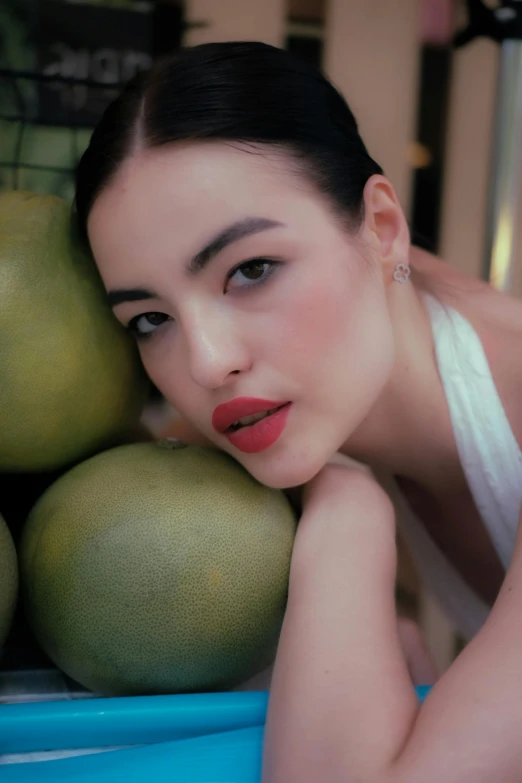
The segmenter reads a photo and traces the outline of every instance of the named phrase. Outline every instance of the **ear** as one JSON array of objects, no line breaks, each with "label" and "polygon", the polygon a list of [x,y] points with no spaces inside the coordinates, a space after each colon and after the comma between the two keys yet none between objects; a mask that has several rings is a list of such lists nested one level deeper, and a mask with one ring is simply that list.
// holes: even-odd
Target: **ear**
[{"label": "ear", "polygon": [[388,272],[392,275],[397,263],[408,263],[410,247],[410,236],[407,222],[393,187],[388,179],[380,175],[373,175],[367,182],[364,189],[364,196],[365,214],[363,231],[367,240]]}]

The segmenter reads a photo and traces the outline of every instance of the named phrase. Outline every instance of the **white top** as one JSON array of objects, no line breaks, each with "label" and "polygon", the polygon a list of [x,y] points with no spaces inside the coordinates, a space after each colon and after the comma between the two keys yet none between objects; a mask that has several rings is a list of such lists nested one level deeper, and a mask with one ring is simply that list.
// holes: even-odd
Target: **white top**
[{"label": "white top", "polygon": [[[473,498],[501,562],[507,569],[513,551],[522,501],[522,452],[514,436],[494,383],[486,356],[479,338],[472,326],[461,314],[429,295],[425,295],[424,300],[431,320],[438,366],[449,408],[460,459]],[[435,543],[409,508],[403,496],[398,497],[394,496],[400,507],[398,521],[417,567],[457,630],[468,639],[475,635],[486,619],[490,609],[466,583]]]}]

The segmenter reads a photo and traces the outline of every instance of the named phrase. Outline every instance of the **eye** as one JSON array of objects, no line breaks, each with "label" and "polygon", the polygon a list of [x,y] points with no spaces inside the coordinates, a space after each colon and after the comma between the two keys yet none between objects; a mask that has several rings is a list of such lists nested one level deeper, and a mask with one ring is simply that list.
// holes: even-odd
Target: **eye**
[{"label": "eye", "polygon": [[169,319],[168,315],[158,312],[149,312],[137,316],[130,321],[127,328],[137,339],[145,339],[149,337],[157,331],[158,327]]},{"label": "eye", "polygon": [[241,288],[248,288],[254,286],[260,285],[267,281],[274,271],[279,262],[261,258],[259,259],[253,259],[238,266],[230,273],[227,279],[231,280],[235,278],[240,279],[239,274],[248,282],[234,286]]}]

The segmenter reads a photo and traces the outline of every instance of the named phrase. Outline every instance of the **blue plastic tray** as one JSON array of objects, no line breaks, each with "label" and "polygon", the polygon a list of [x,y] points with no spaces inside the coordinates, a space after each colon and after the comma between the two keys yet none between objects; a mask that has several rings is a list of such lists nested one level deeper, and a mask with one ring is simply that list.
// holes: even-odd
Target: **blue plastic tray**
[{"label": "blue plastic tray", "polygon": [[[0,766],[1,783],[81,781],[104,783],[111,781],[145,781],[180,783],[260,783],[264,723],[268,699],[268,692],[251,691],[167,696],[86,699],[79,701],[13,704],[0,706],[0,755],[42,751],[96,748],[98,752],[53,760],[11,763]],[[425,697],[430,687],[419,687],[416,691],[421,702]],[[127,746],[123,749],[109,750],[115,746]]]}]

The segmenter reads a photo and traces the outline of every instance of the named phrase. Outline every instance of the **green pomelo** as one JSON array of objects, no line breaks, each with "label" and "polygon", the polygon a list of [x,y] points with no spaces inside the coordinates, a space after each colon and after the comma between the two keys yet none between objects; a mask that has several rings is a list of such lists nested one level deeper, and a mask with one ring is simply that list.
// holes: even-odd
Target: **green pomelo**
[{"label": "green pomelo", "polygon": [[68,471],[42,495],[30,514],[22,534],[19,557],[26,614],[41,645],[57,666],[86,687],[103,694],[126,695],[205,691],[232,687],[257,673],[273,662],[285,611],[291,555],[296,527],[296,516],[284,493],[260,484],[230,456],[214,449],[161,442],[125,445],[97,455]]},{"label": "green pomelo", "polygon": [[18,591],[18,567],[15,547],[8,528],[2,516],[0,516],[0,649],[8,635],[16,606]]},{"label": "green pomelo", "polygon": [[24,471],[51,470],[71,464],[119,442],[138,421],[145,398],[147,383],[135,345],[108,307],[102,282],[94,263],[76,235],[70,206],[58,197],[18,191],[0,194],[0,395],[0,471]]}]

